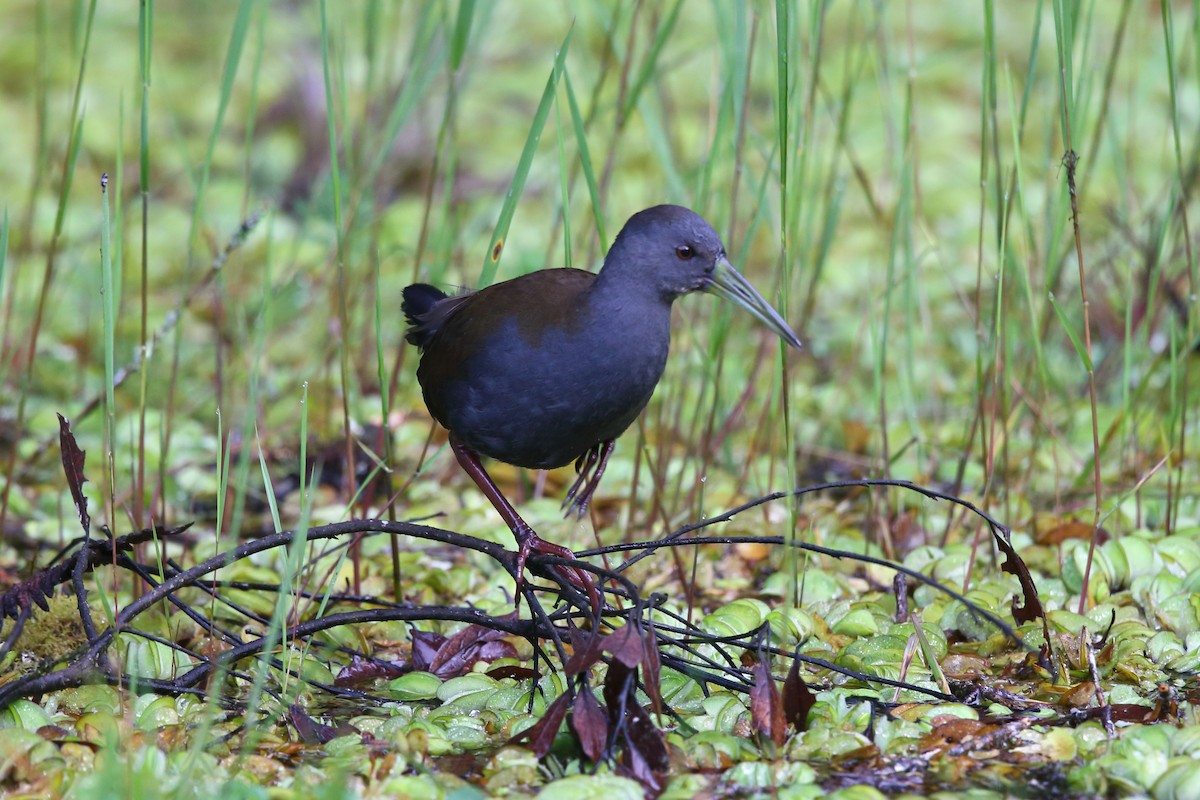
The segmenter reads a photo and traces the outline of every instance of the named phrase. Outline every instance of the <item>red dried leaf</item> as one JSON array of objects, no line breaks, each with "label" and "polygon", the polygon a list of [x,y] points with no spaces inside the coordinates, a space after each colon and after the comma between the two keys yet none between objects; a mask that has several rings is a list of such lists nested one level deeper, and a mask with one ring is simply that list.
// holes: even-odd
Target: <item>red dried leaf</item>
[{"label": "red dried leaf", "polygon": [[69,421],[60,414],[57,414],[60,425],[60,444],[61,458],[68,485],[85,535],[90,535],[90,518],[86,496],[83,495],[82,486],[87,480],[83,472],[87,453],[80,449],[70,427]]},{"label": "red dried leaf", "polygon": [[515,658],[519,656],[519,652],[513,643],[505,639],[505,640],[488,641],[479,643],[475,661],[490,662],[505,658]]},{"label": "red dried leaf", "polygon": [[1017,576],[1023,591],[1024,605],[1019,604],[1015,597],[1012,602],[1012,611],[1014,619],[1019,623],[1028,622],[1044,616],[1044,611],[1037,594],[1037,590],[1027,566],[1017,554],[1005,537],[993,528],[993,536],[1000,550],[1005,554],[1006,558],[1001,566],[1002,570]]},{"label": "red dried leaf", "polygon": [[568,659],[563,668],[566,675],[573,676],[580,674],[589,669],[599,661],[604,649],[604,637],[594,631],[587,634],[582,646],[577,648]]},{"label": "red dried leaf", "polygon": [[341,736],[359,732],[354,728],[345,724],[335,727],[319,722],[305,712],[299,705],[294,704],[289,707],[289,717],[301,741],[310,744],[323,744]]},{"label": "red dried leaf", "polygon": [[986,748],[989,744],[988,735],[1000,730],[1000,726],[983,721],[956,717],[950,715],[934,716],[930,721],[933,726],[932,730],[922,736],[917,744],[921,753],[930,755],[944,752],[950,748],[963,747],[970,749]]},{"label": "red dried leaf", "polygon": [[475,643],[449,657],[445,662],[432,670],[437,675],[442,678],[454,677],[467,673],[478,661],[489,662],[504,658],[515,658],[518,654],[517,648],[508,641]]},{"label": "red dried leaf", "polygon": [[669,767],[669,756],[664,737],[662,733],[653,722],[649,714],[642,706],[635,703],[632,697],[627,707],[625,729],[629,746],[638,751],[645,759],[650,768],[656,772],[666,771]]},{"label": "red dried leaf", "polygon": [[785,722],[794,726],[797,731],[807,731],[807,717],[810,710],[816,703],[816,697],[807,686],[800,674],[800,662],[799,658],[794,658],[792,665],[784,681],[782,696],[782,703]]},{"label": "red dried leaf", "polygon": [[608,729],[607,716],[589,686],[584,685],[577,694],[573,704],[570,725],[578,739],[585,756],[594,763],[600,761],[604,754],[607,745]]},{"label": "red dried leaf", "polygon": [[414,670],[429,671],[432,663],[436,657],[441,646],[446,641],[446,637],[436,633],[413,629],[411,635],[413,644],[412,651],[411,663]]},{"label": "red dried leaf", "polygon": [[564,693],[557,698],[547,709],[546,713],[537,723],[511,739],[508,744],[528,743],[529,748],[539,759],[544,757],[549,752],[560,728],[571,701],[570,693]]},{"label": "red dried leaf", "polygon": [[439,646],[435,655],[429,665],[428,670],[443,678],[454,677],[465,673],[478,661],[493,661],[498,659],[517,656],[517,650],[511,643],[504,640],[505,632],[471,624],[447,639]]},{"label": "red dried leaf", "polygon": [[618,762],[616,772],[618,776],[632,779],[640,783],[643,787],[646,797],[650,798],[657,797],[665,787],[665,775],[658,774],[650,767],[643,754],[635,750],[631,750]]},{"label": "red dried leaf", "polygon": [[627,624],[615,630],[604,639],[604,650],[608,651],[618,661],[631,669],[637,668],[641,664],[644,654],[643,642],[635,626]]},{"label": "red dried leaf", "polygon": [[616,727],[620,721],[619,716],[626,697],[631,697],[636,688],[636,669],[629,669],[619,661],[614,661],[610,664],[605,677],[603,691],[604,699],[609,711],[610,722]]},{"label": "red dried leaf", "polygon": [[665,785],[665,777],[669,767],[669,756],[662,733],[654,726],[647,712],[641,706],[631,702],[626,711],[624,724],[621,728],[621,756],[618,762],[617,774],[640,782],[650,798],[661,793]]},{"label": "red dried leaf", "polygon": [[498,680],[506,678],[512,678],[518,680],[531,680],[537,675],[532,668],[523,666],[509,664],[490,668],[486,670],[486,674],[493,678]]},{"label": "red dried leaf", "polygon": [[786,738],[786,725],[782,701],[766,660],[760,660],[752,669],[753,683],[750,689],[750,707],[752,724],[755,730],[762,739],[770,740],[777,746],[782,745]]},{"label": "red dried leaf", "polygon": [[[615,732],[616,740],[612,743],[613,749],[619,749],[618,774],[640,781],[649,797],[657,796],[662,791],[669,764],[668,752],[663,734],[654,724],[648,711],[636,701],[638,666],[628,666],[622,658],[614,657],[607,670],[603,690],[608,719],[608,728]],[[627,655],[639,652],[638,664],[648,657],[640,636],[635,639],[637,646],[632,646],[621,637],[617,650]]]},{"label": "red dried leaf", "polygon": [[358,655],[354,655],[350,663],[342,668],[336,676],[334,685],[341,687],[357,685],[378,679],[391,679],[404,674],[405,669],[398,665],[382,661],[365,659]]},{"label": "red dried leaf", "polygon": [[[444,640],[437,649],[436,653],[430,662],[429,671],[440,675],[447,664],[453,661],[461,661],[461,654],[472,649],[472,647],[482,640],[488,629],[475,625],[468,625]],[[449,674],[443,677],[448,677],[453,674],[453,670],[448,670]]]},{"label": "red dried leaf", "polygon": [[655,633],[652,628],[643,633],[644,655],[642,663],[642,677],[645,691],[651,702],[651,706],[655,713],[661,715],[663,711],[663,703],[661,695],[661,661]]}]

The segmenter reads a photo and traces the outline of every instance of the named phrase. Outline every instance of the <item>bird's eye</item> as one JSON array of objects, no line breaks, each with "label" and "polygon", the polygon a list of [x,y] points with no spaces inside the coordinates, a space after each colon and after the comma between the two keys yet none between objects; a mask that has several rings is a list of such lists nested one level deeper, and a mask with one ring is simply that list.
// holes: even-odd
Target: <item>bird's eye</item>
[{"label": "bird's eye", "polygon": [[675,250],[677,257],[681,260],[687,261],[693,258],[695,254],[693,248],[687,245],[680,245]]}]

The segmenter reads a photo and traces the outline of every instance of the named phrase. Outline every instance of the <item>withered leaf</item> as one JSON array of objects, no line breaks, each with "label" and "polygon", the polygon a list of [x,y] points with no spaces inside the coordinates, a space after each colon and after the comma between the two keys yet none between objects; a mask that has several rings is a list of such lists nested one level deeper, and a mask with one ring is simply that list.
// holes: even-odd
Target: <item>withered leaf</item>
[{"label": "withered leaf", "polygon": [[663,790],[665,783],[665,774],[669,768],[669,758],[663,735],[653,723],[645,709],[631,700],[625,711],[625,723],[620,729],[622,750],[618,765],[617,773],[641,783],[648,797],[655,797]]},{"label": "withered leaf", "polygon": [[1036,587],[1027,566],[1017,554],[1008,540],[998,531],[993,528],[992,533],[998,547],[1006,557],[1001,566],[1002,570],[1017,576],[1022,588],[1024,603],[1019,604],[1017,598],[1013,598],[1012,609],[1014,619],[1019,623],[1029,622],[1044,616],[1044,610],[1038,597]]},{"label": "withered leaf", "polygon": [[643,633],[643,648],[642,677],[645,691],[655,713],[661,715],[663,711],[663,703],[661,695],[661,660],[655,633],[652,628]]},{"label": "withered leaf", "polygon": [[792,665],[784,681],[782,696],[782,702],[785,722],[794,726],[797,731],[807,731],[807,715],[816,702],[816,697],[808,687],[800,674],[800,662],[799,658],[794,658]]},{"label": "withered leaf", "polygon": [[529,667],[519,665],[508,664],[492,667],[486,670],[486,674],[493,678],[498,680],[506,678],[512,678],[520,681],[527,680],[532,680],[536,675],[535,671]]},{"label": "withered leaf", "polygon": [[782,745],[786,738],[786,725],[783,704],[769,667],[765,659],[759,661],[752,669],[753,683],[750,689],[750,707],[752,724],[756,732],[762,739],[769,740],[777,746]]},{"label": "withered leaf", "polygon": [[465,673],[478,661],[493,661],[501,658],[516,657],[517,651],[513,645],[504,639],[505,632],[473,624],[467,626],[442,642],[427,669],[442,678],[454,677]]},{"label": "withered leaf", "polygon": [[958,745],[996,729],[996,725],[972,719],[968,719],[947,715],[942,715],[932,719],[933,729],[920,739],[919,745],[921,752],[939,752],[951,746]]},{"label": "withered leaf", "polygon": [[306,713],[302,707],[293,703],[289,708],[289,718],[302,741],[309,744],[324,744],[340,736],[358,733],[356,729],[346,724],[335,727],[321,723]]},{"label": "withered leaf", "polygon": [[515,744],[528,743],[529,748],[540,758],[544,758],[551,748],[564,719],[572,698],[570,693],[563,693],[548,707],[544,716],[532,726],[511,739],[507,744]]},{"label": "withered leaf", "polygon": [[341,687],[357,685],[378,679],[391,679],[404,674],[405,670],[399,665],[375,659],[367,659],[355,654],[349,663],[340,670],[335,679],[334,685]]},{"label": "withered leaf", "polygon": [[571,676],[581,674],[598,662],[603,652],[605,637],[594,631],[582,634],[586,637],[583,641],[581,646],[577,647],[564,665],[563,669],[566,675]]},{"label": "withered leaf", "polygon": [[628,740],[628,746],[640,753],[652,771],[658,773],[667,770],[669,766],[669,756],[663,734],[653,722],[647,711],[631,698],[626,710],[626,724],[624,729]]},{"label": "withered leaf", "polygon": [[569,722],[578,739],[585,756],[594,763],[601,761],[607,744],[608,730],[607,716],[589,686],[585,685],[577,693],[573,704],[571,717]]},{"label": "withered leaf", "polygon": [[414,629],[410,632],[413,643],[411,661],[413,669],[423,671],[430,671],[431,665],[436,657],[441,646],[446,641],[446,637],[433,632]]},{"label": "withered leaf", "polygon": [[609,710],[610,720],[615,726],[619,723],[619,709],[623,707],[626,698],[631,696],[636,687],[637,669],[629,669],[619,661],[614,661],[610,664],[605,677],[603,692],[605,702]]},{"label": "withered leaf", "polygon": [[642,662],[644,654],[643,641],[635,626],[626,624],[605,637],[604,647],[615,659],[631,669],[638,667]]},{"label": "withered leaf", "polygon": [[1086,709],[1086,713],[1092,718],[1103,718],[1107,713],[1113,722],[1130,722],[1151,724],[1159,721],[1156,708],[1150,708],[1139,704],[1121,703],[1115,703],[1107,706],[1099,706]]},{"label": "withered leaf", "polygon": [[57,414],[60,426],[60,444],[61,458],[68,485],[85,535],[90,535],[90,517],[87,500],[82,491],[82,484],[88,481],[83,472],[87,453],[80,449],[70,427],[69,421],[60,414]]}]

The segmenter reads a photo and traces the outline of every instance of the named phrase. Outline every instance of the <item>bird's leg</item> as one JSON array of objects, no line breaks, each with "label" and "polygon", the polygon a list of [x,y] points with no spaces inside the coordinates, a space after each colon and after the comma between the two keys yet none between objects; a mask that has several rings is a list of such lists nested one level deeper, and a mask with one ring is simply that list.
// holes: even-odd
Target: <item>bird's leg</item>
[{"label": "bird's leg", "polygon": [[[541,539],[504,496],[483,466],[477,453],[452,436],[450,440],[451,447],[459,463],[489,500],[513,533],[518,546],[516,568],[518,597],[524,585],[525,562],[531,552],[574,560],[574,554],[570,549]],[[570,566],[558,566],[571,583],[586,591],[593,608],[600,609],[600,596],[590,573]]]},{"label": "bird's leg", "polygon": [[576,469],[578,476],[566,494],[562,507],[568,516],[573,511],[580,517],[584,516],[593,495],[604,473],[609,458],[615,447],[615,440],[608,440],[595,445],[576,461]]},{"label": "bird's leg", "polygon": [[566,493],[560,509],[564,510],[566,516],[570,515],[573,510],[581,517],[584,512],[584,508],[577,508],[578,504],[572,501],[585,485],[589,476],[599,457],[601,444],[595,444],[576,460],[574,467],[578,476]]}]

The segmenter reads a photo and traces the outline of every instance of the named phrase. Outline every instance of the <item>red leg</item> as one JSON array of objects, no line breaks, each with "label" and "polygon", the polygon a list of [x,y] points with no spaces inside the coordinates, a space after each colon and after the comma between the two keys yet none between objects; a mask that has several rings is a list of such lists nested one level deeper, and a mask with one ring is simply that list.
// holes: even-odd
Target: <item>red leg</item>
[{"label": "red leg", "polygon": [[[504,496],[484,468],[477,453],[451,436],[451,447],[459,463],[486,496],[511,530],[518,545],[516,566],[518,595],[524,584],[525,564],[530,552],[570,559],[574,559],[574,553],[566,547],[542,540],[520,516],[512,505]],[[601,605],[600,596],[589,572],[568,566],[559,566],[568,580],[586,592],[594,608],[599,609]]]},{"label": "red leg", "polygon": [[576,463],[578,477],[567,492],[562,506],[568,516],[573,510],[579,517],[583,517],[605,471],[607,462],[615,447],[615,439],[599,443],[588,450]]}]

